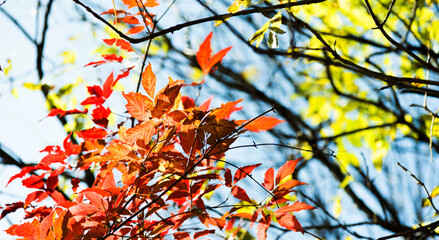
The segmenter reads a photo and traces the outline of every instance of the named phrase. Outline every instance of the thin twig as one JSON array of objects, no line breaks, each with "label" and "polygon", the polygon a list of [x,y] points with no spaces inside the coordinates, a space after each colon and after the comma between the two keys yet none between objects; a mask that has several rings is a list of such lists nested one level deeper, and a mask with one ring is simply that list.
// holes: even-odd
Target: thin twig
[{"label": "thin twig", "polygon": [[429,201],[430,201],[431,205],[437,214],[439,214],[439,210],[437,209],[429,192],[424,183],[406,168],[398,162],[397,161],[398,166],[402,168],[405,171],[410,174],[411,177],[416,180],[417,183],[423,187],[424,191],[425,191]]}]

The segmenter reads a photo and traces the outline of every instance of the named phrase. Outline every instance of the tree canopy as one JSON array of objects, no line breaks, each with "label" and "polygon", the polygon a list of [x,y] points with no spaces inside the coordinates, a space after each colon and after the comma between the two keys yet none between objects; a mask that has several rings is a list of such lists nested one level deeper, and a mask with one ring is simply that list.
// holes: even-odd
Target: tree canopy
[{"label": "tree canopy", "polygon": [[[240,239],[292,237],[292,230],[302,232],[308,239],[356,239],[431,238],[437,235],[439,209],[435,206],[439,183],[435,175],[438,164],[437,118],[439,58],[439,25],[437,1],[346,1],[342,0],[264,1],[239,0],[193,1],[126,0],[102,2],[73,0],[67,4],[52,0],[35,1],[35,26],[28,25],[29,18],[23,18],[8,7],[10,0],[0,6],[2,16],[34,52],[35,65],[31,71],[33,79],[24,78],[28,73],[16,68],[13,55],[0,60],[3,78],[11,80],[1,93],[4,98],[34,90],[41,92],[47,109],[46,115],[56,118],[64,129],[63,143],[51,142],[41,159],[21,160],[19,151],[15,153],[5,147],[8,139],[2,138],[0,156],[4,168],[18,167],[14,179],[23,178],[23,185],[37,190],[9,205],[3,205],[2,217],[9,219],[17,209],[28,208],[28,218],[37,219],[8,229],[9,234],[28,232],[19,229],[39,228],[47,217],[62,216],[40,234],[52,232],[55,240],[66,235],[55,230],[66,224],[72,229],[81,228],[83,234],[75,237],[133,237],[196,238],[209,234],[225,237],[233,236]],[[80,26],[81,35],[64,28],[67,33],[60,38],[55,30],[64,19]],[[47,202],[46,197],[55,200],[54,208],[41,208],[30,215],[31,202]],[[184,226],[185,219],[202,224],[207,228]],[[218,194],[206,204],[210,192]],[[64,203],[62,199],[72,200],[75,205]],[[70,218],[76,219],[74,223],[62,222]],[[297,214],[292,211],[314,208]],[[238,202],[230,205],[231,196]],[[257,185],[261,191],[250,191]]]}]

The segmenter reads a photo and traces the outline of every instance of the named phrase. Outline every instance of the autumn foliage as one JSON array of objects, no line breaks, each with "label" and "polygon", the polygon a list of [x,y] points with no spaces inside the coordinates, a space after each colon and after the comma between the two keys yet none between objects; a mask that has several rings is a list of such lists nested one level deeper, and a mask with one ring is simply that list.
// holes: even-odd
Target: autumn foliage
[{"label": "autumn foliage", "polygon": [[[69,134],[60,146],[48,146],[41,151],[47,154],[37,165],[23,168],[21,172],[11,178],[9,182],[22,180],[23,186],[33,190],[23,201],[10,204],[2,211],[1,218],[21,208],[26,214],[24,222],[11,226],[6,233],[24,239],[121,239],[125,236],[135,239],[165,238],[172,236],[176,239],[194,239],[220,232],[233,236],[239,233],[242,225],[238,218],[256,226],[257,239],[265,239],[270,225],[276,222],[283,228],[294,231],[305,232],[293,213],[303,210],[309,210],[314,208],[300,201],[290,202],[290,195],[295,187],[305,184],[291,178],[299,159],[288,161],[277,170],[271,168],[265,171],[263,183],[258,183],[252,175],[253,171],[262,165],[237,166],[228,162],[224,157],[238,137],[247,131],[259,132],[271,129],[282,121],[273,117],[261,116],[248,120],[231,120],[231,114],[243,108],[237,106],[242,100],[225,103],[218,108],[210,108],[209,102],[196,107],[194,99],[181,94],[181,87],[193,87],[181,80],[169,78],[167,86],[156,92],[157,78],[149,64],[141,72],[141,85],[145,93],[137,92],[122,92],[128,116],[115,127],[109,126],[108,118],[113,113],[110,106],[104,106],[109,98],[114,95],[113,88],[119,80],[129,75],[131,68],[126,69],[116,76],[111,72],[102,86],[95,85],[87,88],[89,96],[80,103],[84,109],[63,110],[51,109],[49,117],[76,114],[89,114],[95,126],[91,128]],[[213,34],[209,34],[197,53],[197,59],[204,77],[222,60],[230,48],[212,54],[210,43]],[[92,187],[85,188],[78,178],[71,178],[68,192],[60,188],[60,179],[66,180],[62,173],[69,170],[76,176],[86,170],[92,170],[96,177]],[[247,184],[239,185],[240,181],[247,178],[265,190],[267,197],[255,196],[246,189]],[[85,66],[96,66],[111,62],[123,62],[123,58],[114,54],[101,56],[105,59],[90,63]],[[132,51],[131,44],[121,39],[105,39],[104,43],[116,46],[126,51]],[[118,21],[134,21],[133,28],[128,33],[140,31],[136,21],[127,12],[120,12],[123,16]],[[202,228],[182,228],[184,223],[201,223]],[[220,203],[211,200],[214,194],[223,196]],[[129,7],[136,6],[136,1],[123,1]],[[156,5],[156,1],[147,1],[151,8]],[[81,140],[78,144],[72,143],[73,137]]]}]

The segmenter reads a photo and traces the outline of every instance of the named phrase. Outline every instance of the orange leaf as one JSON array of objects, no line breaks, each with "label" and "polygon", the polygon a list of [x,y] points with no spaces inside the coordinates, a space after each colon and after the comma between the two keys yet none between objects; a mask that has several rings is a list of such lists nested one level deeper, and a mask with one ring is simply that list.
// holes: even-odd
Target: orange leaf
[{"label": "orange leaf", "polygon": [[218,52],[211,58],[210,58],[206,67],[203,71],[204,74],[208,74],[213,67],[222,60],[227,53],[233,47],[228,47],[224,49],[223,49]]},{"label": "orange leaf", "polygon": [[140,23],[138,19],[135,17],[131,15],[127,15],[129,16],[126,16],[122,18],[119,18],[116,20],[127,23],[128,24],[138,24]]},{"label": "orange leaf", "polygon": [[301,225],[297,219],[293,214],[284,214],[280,215],[276,215],[276,219],[277,219],[279,224],[283,227],[289,230],[296,231],[294,232],[300,231],[298,232],[304,233],[304,231]]},{"label": "orange leaf", "polygon": [[165,87],[156,95],[155,100],[155,106],[152,112],[152,116],[156,118],[160,118],[163,114],[167,113],[174,105],[175,101],[179,94],[181,88],[184,82],[184,81],[180,80],[172,82]]},{"label": "orange leaf", "polygon": [[135,34],[140,32],[144,30],[145,27],[143,26],[136,26],[131,28],[127,31],[126,35],[127,33],[127,35],[131,34]]},{"label": "orange leaf", "polygon": [[295,168],[297,164],[300,160],[300,157],[299,159],[287,161],[284,165],[280,167],[277,174],[276,173],[275,183],[276,185],[280,183],[285,177],[292,174],[295,170]]},{"label": "orange leaf", "polygon": [[287,205],[282,207],[275,211],[276,214],[281,214],[286,213],[297,212],[303,210],[311,210],[315,209],[315,208],[311,206],[306,204],[307,203],[297,201],[291,205]]},{"label": "orange leaf", "polygon": [[211,97],[201,104],[199,107],[202,111],[206,111],[205,112],[209,110],[211,102],[213,98],[213,96],[211,96]]},{"label": "orange leaf", "polygon": [[271,215],[267,215],[267,217],[263,211],[262,213],[262,217],[259,221],[259,223],[257,227],[257,239],[260,240],[265,240],[267,236],[267,231],[270,225],[271,221]]},{"label": "orange leaf", "polygon": [[204,74],[204,70],[208,64],[211,54],[211,40],[213,33],[212,31],[205,39],[202,44],[201,44],[197,53],[197,61],[203,71],[203,75]]},{"label": "orange leaf", "polygon": [[53,224],[54,216],[54,212],[52,212],[42,220],[38,227],[38,231],[36,232],[39,232],[39,239],[50,239],[50,237],[46,238],[47,236],[48,231],[52,228]]},{"label": "orange leaf", "polygon": [[217,119],[227,119],[230,115],[232,113],[237,110],[240,110],[240,108],[236,108],[235,105],[236,105],[242,101],[243,101],[243,99],[239,99],[239,100],[231,102],[228,102],[224,104],[221,104],[221,108],[216,111],[215,110],[216,118]]},{"label": "orange leaf", "polygon": [[85,203],[79,203],[69,208],[69,211],[75,216],[85,216],[89,214],[92,214],[100,210],[95,206],[91,204]]},{"label": "orange leaf", "polygon": [[297,180],[289,180],[291,181],[287,181],[279,185],[276,190],[282,191],[286,191],[291,189],[292,188],[297,187],[295,186],[305,185],[306,183],[301,182]]},{"label": "orange leaf", "polygon": [[[255,119],[248,124],[244,126],[244,128],[250,131],[256,132],[269,130],[273,128],[280,123],[285,122],[284,120],[280,120],[276,118],[268,116],[262,116],[256,119]],[[240,125],[249,121],[247,120],[235,120],[235,123],[239,125]]]},{"label": "orange leaf", "polygon": [[274,186],[274,170],[272,167],[265,172],[264,183],[261,184],[269,191],[273,190]]},{"label": "orange leaf", "polygon": [[197,53],[197,61],[201,68],[203,73],[203,75],[207,75],[210,71],[215,65],[216,64],[222,60],[222,59],[231,48],[231,47],[226,48],[221,50],[213,56],[211,57],[212,52],[211,45],[212,31],[206,38],[200,46],[199,49]]},{"label": "orange leaf", "polygon": [[154,98],[155,93],[156,81],[156,77],[152,70],[151,65],[150,63],[145,69],[142,74],[142,78],[141,82],[143,87],[148,95],[152,98]]},{"label": "orange leaf", "polygon": [[157,2],[157,0],[148,0],[143,3],[141,1],[137,0],[122,0],[125,5],[129,8],[140,6],[141,7],[145,6],[146,7],[153,7],[159,5]]},{"label": "orange leaf", "polygon": [[[37,233],[37,229],[36,228],[33,224],[29,222],[26,222],[20,225],[14,225],[9,228],[14,230],[10,231],[14,233],[10,235],[12,235],[28,238],[36,238]],[[9,234],[9,229],[7,230]]]},{"label": "orange leaf", "polygon": [[131,153],[131,149],[127,146],[123,144],[113,142],[112,144],[111,144],[107,147],[106,148],[113,158],[118,159],[122,158]]},{"label": "orange leaf", "polygon": [[145,121],[138,125],[132,128],[131,128],[126,131],[126,139],[123,139],[127,142],[125,143],[131,144],[135,143],[138,139],[141,139],[145,141],[145,142],[149,142],[154,134],[155,134],[155,128],[152,122],[148,121]]},{"label": "orange leaf", "polygon": [[148,97],[143,95],[140,93],[138,93],[131,92],[127,94],[123,93],[121,94],[124,96],[128,103],[126,104],[126,108],[132,117],[133,117],[140,121],[145,121],[149,119],[151,115],[150,110],[151,107],[152,109],[152,101]]},{"label": "orange leaf", "polygon": [[138,1],[134,0],[122,0],[125,5],[129,8],[138,7],[136,6],[141,6],[141,3],[137,0]]}]

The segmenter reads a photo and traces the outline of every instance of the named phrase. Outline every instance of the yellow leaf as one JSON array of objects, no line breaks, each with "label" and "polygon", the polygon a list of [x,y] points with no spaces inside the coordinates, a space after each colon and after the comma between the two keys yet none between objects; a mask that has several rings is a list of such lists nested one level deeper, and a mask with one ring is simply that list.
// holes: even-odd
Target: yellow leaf
[{"label": "yellow leaf", "polygon": [[339,188],[340,188],[344,189],[348,184],[354,180],[354,177],[350,175],[346,177],[345,177],[343,181],[340,183]]},{"label": "yellow leaf", "polygon": [[432,190],[431,194],[430,194],[432,198],[437,197],[435,196],[439,195],[439,186],[437,186]]},{"label": "yellow leaf", "polygon": [[42,86],[41,84],[37,84],[31,83],[27,82],[29,83],[24,83],[23,86],[24,87],[30,90],[40,90]]},{"label": "yellow leaf", "polygon": [[8,58],[7,63],[8,63],[6,67],[3,68],[3,69],[5,76],[7,76],[12,67],[11,62],[10,58],[9,60]]},{"label": "yellow leaf", "polygon": [[333,213],[336,219],[337,218],[340,216],[342,209],[341,201],[341,197],[339,196],[337,196],[334,201],[333,209]]},{"label": "yellow leaf", "polygon": [[18,98],[18,92],[16,88],[14,88],[11,90],[11,94],[16,98]]},{"label": "yellow leaf", "polygon": [[71,64],[75,63],[76,59],[76,53],[75,53],[71,51],[66,51],[60,54],[63,58],[63,64]]},{"label": "yellow leaf", "polygon": [[351,165],[355,166],[359,166],[359,162],[357,158],[354,154],[347,152],[346,152],[342,151],[344,152],[339,152],[336,156],[337,158],[343,166],[342,169],[345,169],[347,166]]}]

